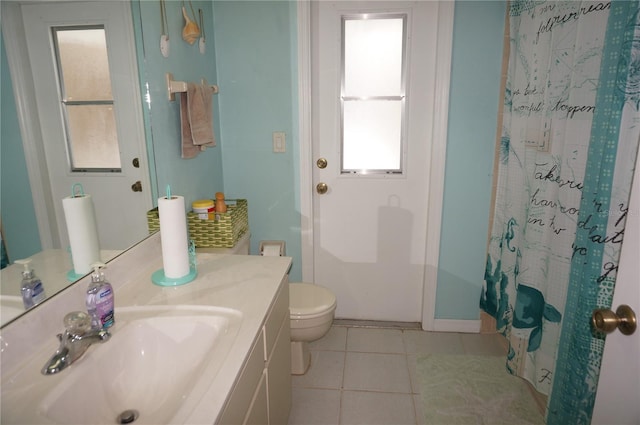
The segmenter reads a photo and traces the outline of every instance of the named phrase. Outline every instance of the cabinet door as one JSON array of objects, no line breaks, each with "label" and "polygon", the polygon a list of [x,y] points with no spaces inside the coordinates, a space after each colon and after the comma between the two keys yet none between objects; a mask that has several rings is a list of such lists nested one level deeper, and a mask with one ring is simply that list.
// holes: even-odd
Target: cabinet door
[{"label": "cabinet door", "polygon": [[253,399],[246,416],[243,424],[248,425],[263,425],[268,424],[268,412],[267,389],[266,369],[264,369]]},{"label": "cabinet door", "polygon": [[253,347],[246,363],[227,402],[219,421],[217,423],[220,425],[237,425],[243,423],[243,418],[245,418],[259,382],[263,373],[265,365],[264,358],[264,341],[263,334],[261,331],[259,336]]},{"label": "cabinet door", "polygon": [[291,359],[290,336],[290,318],[287,314],[283,319],[279,331],[268,365],[267,377],[269,409],[269,425],[287,425],[291,406]]},{"label": "cabinet door", "polygon": [[289,306],[289,288],[287,275],[285,276],[279,290],[264,326],[265,340],[265,361],[269,359],[272,354],[276,340],[278,336],[284,317],[290,317]]}]

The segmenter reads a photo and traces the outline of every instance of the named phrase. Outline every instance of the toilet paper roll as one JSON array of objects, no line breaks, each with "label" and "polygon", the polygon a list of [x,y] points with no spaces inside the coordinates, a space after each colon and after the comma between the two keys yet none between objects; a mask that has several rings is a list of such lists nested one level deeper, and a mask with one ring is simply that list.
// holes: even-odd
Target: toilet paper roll
[{"label": "toilet paper roll", "polygon": [[264,245],[263,248],[262,252],[263,256],[280,256],[280,245]]},{"label": "toilet paper roll", "polygon": [[164,197],[158,199],[158,203],[160,227],[160,232],[164,272],[166,278],[177,279],[186,276],[190,271],[188,248],[187,227],[184,198],[181,196],[171,196],[170,198]]},{"label": "toilet paper roll", "polygon": [[77,275],[83,275],[91,271],[91,264],[101,261],[98,234],[94,207],[91,195],[85,194],[84,195],[70,196],[62,200],[65,219],[70,245],[74,271]]}]

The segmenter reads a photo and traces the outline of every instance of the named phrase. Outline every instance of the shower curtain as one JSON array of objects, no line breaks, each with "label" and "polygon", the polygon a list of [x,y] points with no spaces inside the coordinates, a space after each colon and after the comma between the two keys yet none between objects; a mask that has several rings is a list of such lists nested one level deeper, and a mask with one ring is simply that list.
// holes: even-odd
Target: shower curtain
[{"label": "shower curtain", "polygon": [[638,1],[596,2],[595,1],[511,1],[509,12],[510,43],[494,213],[480,307],[496,319],[497,330],[508,338],[510,347],[507,359],[507,370],[531,382],[538,391],[550,395],[547,410],[548,424],[590,423],[605,336],[591,330],[590,319],[593,308],[610,307],[624,229],[640,129],[640,23],[638,19]]}]

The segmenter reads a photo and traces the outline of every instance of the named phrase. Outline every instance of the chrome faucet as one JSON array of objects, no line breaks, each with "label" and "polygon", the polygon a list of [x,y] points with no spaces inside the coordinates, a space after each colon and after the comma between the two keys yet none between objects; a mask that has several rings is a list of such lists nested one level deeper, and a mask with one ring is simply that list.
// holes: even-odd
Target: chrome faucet
[{"label": "chrome faucet", "polygon": [[44,375],[56,374],[72,364],[81,357],[91,344],[98,342],[105,342],[109,340],[111,335],[106,329],[91,329],[91,321],[88,315],[83,312],[73,312],[66,315],[64,319],[65,327],[65,332],[57,335],[60,341],[60,345],[54,354],[44,366],[41,371]]}]

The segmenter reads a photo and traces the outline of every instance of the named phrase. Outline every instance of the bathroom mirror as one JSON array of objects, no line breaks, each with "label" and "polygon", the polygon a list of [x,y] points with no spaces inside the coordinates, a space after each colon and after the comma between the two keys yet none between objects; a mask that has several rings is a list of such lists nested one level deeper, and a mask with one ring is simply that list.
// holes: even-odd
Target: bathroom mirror
[{"label": "bathroom mirror", "polygon": [[[36,274],[45,284],[45,288],[48,299],[75,282],[66,276],[71,262],[67,249],[66,235],[62,236],[50,234],[40,236],[43,247],[42,251],[31,256]],[[22,268],[13,264],[2,270],[2,290],[0,294],[2,301],[1,310],[2,314],[1,327],[24,313],[20,296],[20,275]],[[21,39],[20,30],[21,24],[6,22],[24,5],[29,5],[37,3],[29,0],[2,1],[2,37],[6,53],[6,58],[12,70],[12,62],[27,60],[29,55],[26,48],[16,48],[16,43],[9,47],[9,39],[13,44],[15,39]],[[120,246],[102,250],[102,260],[107,262],[147,236],[146,225],[140,231],[136,232],[136,236],[127,240]],[[39,185],[32,182],[27,188],[31,187],[35,198],[42,198],[44,207],[56,208],[60,197],[52,195],[51,188],[43,184]],[[21,98],[24,92],[14,87],[16,108],[23,108],[28,99]],[[109,173],[104,172],[91,175],[93,181],[110,178]],[[58,2],[77,7],[79,3],[47,1],[46,6],[55,7]],[[148,175],[146,180],[155,183],[156,178],[145,165],[144,170]],[[137,99],[140,106],[138,110],[141,123],[143,119],[142,99]],[[8,108],[2,107],[0,111],[3,115],[3,123],[12,119],[4,116]],[[3,79],[9,79],[9,69],[4,69],[5,65],[3,62]],[[5,201],[3,208],[5,214],[11,207],[11,203]],[[42,228],[41,223],[35,221],[28,226]],[[56,226],[54,218],[45,228],[52,228]],[[130,75],[130,80],[139,81],[139,75]],[[40,96],[40,91],[33,89],[31,96]],[[101,195],[95,189],[91,193],[94,198]],[[98,226],[114,226],[114,223],[108,224],[98,222]],[[119,205],[120,210],[127,211],[126,205]],[[129,90],[130,96],[138,96],[135,91]],[[29,134],[21,134],[22,139],[29,138]],[[143,141],[144,145],[151,145],[152,141]],[[13,256],[9,258],[12,264],[17,258]],[[131,40],[132,46],[135,50],[135,40]],[[142,222],[146,224],[146,217],[142,217]],[[126,1],[130,13],[130,2]],[[148,184],[147,190],[151,191],[152,187]],[[7,248],[11,256],[11,245]],[[141,136],[144,140],[144,126]],[[8,224],[5,220],[5,231]],[[49,233],[60,233],[52,231]]]}]

